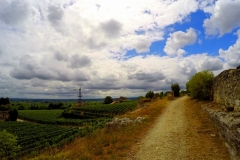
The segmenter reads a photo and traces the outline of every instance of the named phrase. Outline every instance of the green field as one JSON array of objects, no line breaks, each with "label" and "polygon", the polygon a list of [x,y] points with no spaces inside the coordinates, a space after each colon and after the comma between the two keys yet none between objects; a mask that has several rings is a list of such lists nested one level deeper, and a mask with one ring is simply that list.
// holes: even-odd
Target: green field
[{"label": "green field", "polygon": [[55,124],[74,125],[83,125],[84,123],[91,122],[95,121],[96,119],[103,118],[111,118],[115,115],[123,114],[127,112],[128,111],[133,110],[136,106],[136,101],[127,101],[127,102],[112,104],[93,103],[89,103],[89,105],[76,107],[72,107],[64,110],[20,110],[18,111],[19,115],[18,118],[39,123],[48,124]]},{"label": "green field", "polygon": [[[0,122],[0,129],[1,131],[5,129],[8,132],[18,137],[16,142],[21,146],[21,150],[18,154],[19,156],[37,152],[44,148],[52,146],[61,146],[72,141],[76,136],[82,137],[90,133],[96,129],[101,128],[105,126],[106,122],[111,121],[115,115],[123,114],[134,109],[137,105],[137,101],[125,101],[121,103],[111,104],[103,104],[100,102],[88,103],[85,105],[76,107],[76,105],[68,103],[63,103],[63,105],[68,106],[66,109],[49,109],[50,103],[38,102],[33,102],[39,107],[34,110],[30,107],[33,106],[32,102],[21,102],[15,102],[15,105],[11,104],[13,107],[19,107],[19,104],[24,105],[23,110],[18,110],[18,118],[26,120],[28,122]],[[58,105],[60,103],[54,103]],[[43,105],[40,107],[38,106]]]},{"label": "green field", "polygon": [[12,101],[11,103],[11,107],[19,110],[44,110],[48,109],[48,108],[51,103],[53,104],[57,104],[61,103],[62,105],[61,109],[66,109],[66,108],[74,106],[75,102],[76,103],[75,101],[65,102],[49,102],[45,101],[47,102],[30,101]]},{"label": "green field", "polygon": [[[18,111],[19,115],[18,118],[28,121],[30,121],[45,124],[51,124],[68,125],[81,125],[81,126],[87,123],[91,123],[99,119],[81,119],[63,118],[61,117],[63,110],[20,110]],[[99,120],[106,119],[104,117]]]},{"label": "green field", "polygon": [[77,136],[82,137],[88,134],[97,128],[102,127],[107,122],[105,121],[99,121],[94,123],[93,122],[91,126],[86,126],[82,128],[70,127],[63,127],[56,125],[50,125],[36,124],[25,122],[0,122],[0,129],[1,131],[5,129],[7,132],[11,133],[16,136],[17,136],[18,143],[21,147],[21,151],[16,154],[20,155],[24,155],[29,154],[34,151],[38,151],[41,149],[51,146],[58,147],[70,142]]},{"label": "green field", "polygon": [[128,101],[120,103],[110,104],[106,104],[96,103],[98,104],[94,105],[95,104],[89,105],[78,107],[74,107],[71,109],[73,109],[80,112],[87,112],[97,114],[101,114],[116,115],[123,114],[134,109],[137,105],[137,101],[136,100],[134,101]]}]

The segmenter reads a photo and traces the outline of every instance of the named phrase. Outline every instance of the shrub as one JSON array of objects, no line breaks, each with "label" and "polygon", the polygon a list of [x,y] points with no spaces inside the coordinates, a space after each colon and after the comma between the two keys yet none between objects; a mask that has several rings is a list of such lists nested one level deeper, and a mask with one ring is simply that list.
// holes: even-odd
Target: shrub
[{"label": "shrub", "polygon": [[143,96],[139,96],[138,99],[139,100],[143,99],[144,97]]},{"label": "shrub", "polygon": [[181,95],[179,94],[180,88],[178,83],[175,83],[171,85],[171,88],[173,92],[174,96],[174,97],[178,97]]},{"label": "shrub", "polygon": [[191,96],[195,98],[201,99],[203,100],[207,100],[211,99],[211,91],[214,75],[211,71],[205,70],[206,71],[199,72],[194,75],[187,83],[186,85],[187,93]]},{"label": "shrub", "polygon": [[109,104],[113,102],[113,100],[111,96],[106,96],[106,98],[104,100],[104,104]]},{"label": "shrub", "polygon": [[0,111],[6,111],[10,110],[10,104],[6,104],[8,105],[0,105]]},{"label": "shrub", "polygon": [[18,111],[15,109],[11,109],[9,112],[9,120],[12,121],[16,121],[18,116]]},{"label": "shrub", "polygon": [[4,97],[0,98],[0,105],[5,105],[10,104],[9,98],[8,97],[6,98],[2,98]]},{"label": "shrub", "polygon": [[151,98],[152,99],[154,95],[154,92],[152,91],[148,91],[150,92],[147,92],[145,97],[147,98]]},{"label": "shrub", "polygon": [[17,155],[17,152],[21,150],[19,149],[22,148],[18,145],[17,144],[17,137],[7,132],[5,131],[7,130],[2,130],[4,131],[0,131],[0,157],[2,158],[11,159],[15,159]]},{"label": "shrub", "polygon": [[160,92],[159,97],[162,99],[164,95],[163,92]]}]

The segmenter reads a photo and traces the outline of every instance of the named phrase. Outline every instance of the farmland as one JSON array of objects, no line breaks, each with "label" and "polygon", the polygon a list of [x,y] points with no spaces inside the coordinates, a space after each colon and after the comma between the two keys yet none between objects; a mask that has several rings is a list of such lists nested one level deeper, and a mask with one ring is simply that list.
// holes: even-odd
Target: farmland
[{"label": "farmland", "polygon": [[86,106],[78,107],[73,107],[73,109],[80,111],[82,111],[103,114],[105,113],[106,114],[116,115],[125,113],[130,110],[134,109],[136,106],[136,101],[128,101],[130,102],[118,103],[110,105],[106,105],[102,104]]},{"label": "farmland", "polygon": [[[21,146],[21,151],[16,155],[27,155],[32,153],[37,152],[47,147],[56,147],[61,146],[70,142],[76,137],[82,137],[94,131],[95,129],[105,127],[106,122],[110,121],[116,115],[123,114],[134,109],[137,105],[136,101],[124,101],[126,102],[111,104],[102,104],[102,102],[90,102],[83,106],[78,106],[71,102],[52,103],[42,102],[15,102],[10,104],[12,108],[18,109],[18,118],[25,120],[27,122],[0,122],[0,131],[5,130],[13,135],[17,136],[17,144]],[[59,109],[52,109],[57,106]]]},{"label": "farmland", "polygon": [[45,124],[51,124],[66,125],[77,126],[82,125],[93,122],[97,120],[99,121],[100,120],[106,119],[108,118],[94,119],[80,119],[74,118],[76,119],[68,118],[61,118],[63,110],[19,110],[19,115],[18,117],[24,120],[34,122]]},{"label": "farmland", "polygon": [[36,124],[25,122],[26,123],[12,122],[1,122],[0,125],[0,130],[4,130],[4,129],[8,132],[18,137],[17,139],[17,143],[21,146],[21,151],[16,154],[20,155],[24,155],[32,153],[34,151],[38,151],[41,149],[52,146],[52,147],[56,147],[61,146],[70,142],[77,136],[82,137],[88,134],[97,128],[101,127],[107,122],[103,121],[99,121],[98,123],[95,123],[90,126],[86,126],[81,128],[71,127],[62,127],[58,125],[48,125]]}]

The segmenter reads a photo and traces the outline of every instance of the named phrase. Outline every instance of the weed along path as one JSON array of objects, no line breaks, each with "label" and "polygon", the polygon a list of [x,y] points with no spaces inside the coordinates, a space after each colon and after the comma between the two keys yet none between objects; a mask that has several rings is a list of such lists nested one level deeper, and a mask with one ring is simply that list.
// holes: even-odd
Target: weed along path
[{"label": "weed along path", "polygon": [[227,149],[214,126],[209,120],[206,114],[200,107],[200,103],[189,99],[190,98],[186,96],[174,100],[170,102],[163,114],[159,117],[153,127],[138,145],[133,149],[135,154],[128,159],[137,160],[145,160],[149,159],[154,160],[181,160],[179,159],[188,160],[196,159],[217,160],[226,160],[230,159]]}]

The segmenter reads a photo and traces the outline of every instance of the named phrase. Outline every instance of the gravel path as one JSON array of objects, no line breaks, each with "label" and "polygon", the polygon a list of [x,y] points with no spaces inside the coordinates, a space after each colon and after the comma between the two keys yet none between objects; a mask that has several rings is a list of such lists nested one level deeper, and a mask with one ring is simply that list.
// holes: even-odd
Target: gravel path
[{"label": "gravel path", "polygon": [[214,127],[209,121],[207,117],[200,108],[192,107],[194,109],[190,109],[186,102],[189,98],[187,96],[179,98],[173,101],[167,106],[165,111],[157,120],[155,124],[148,134],[136,148],[137,152],[134,156],[129,159],[138,160],[157,160],[194,159],[216,159],[220,160],[223,159],[225,160],[230,159],[226,148],[222,140],[219,136],[217,131]]}]

